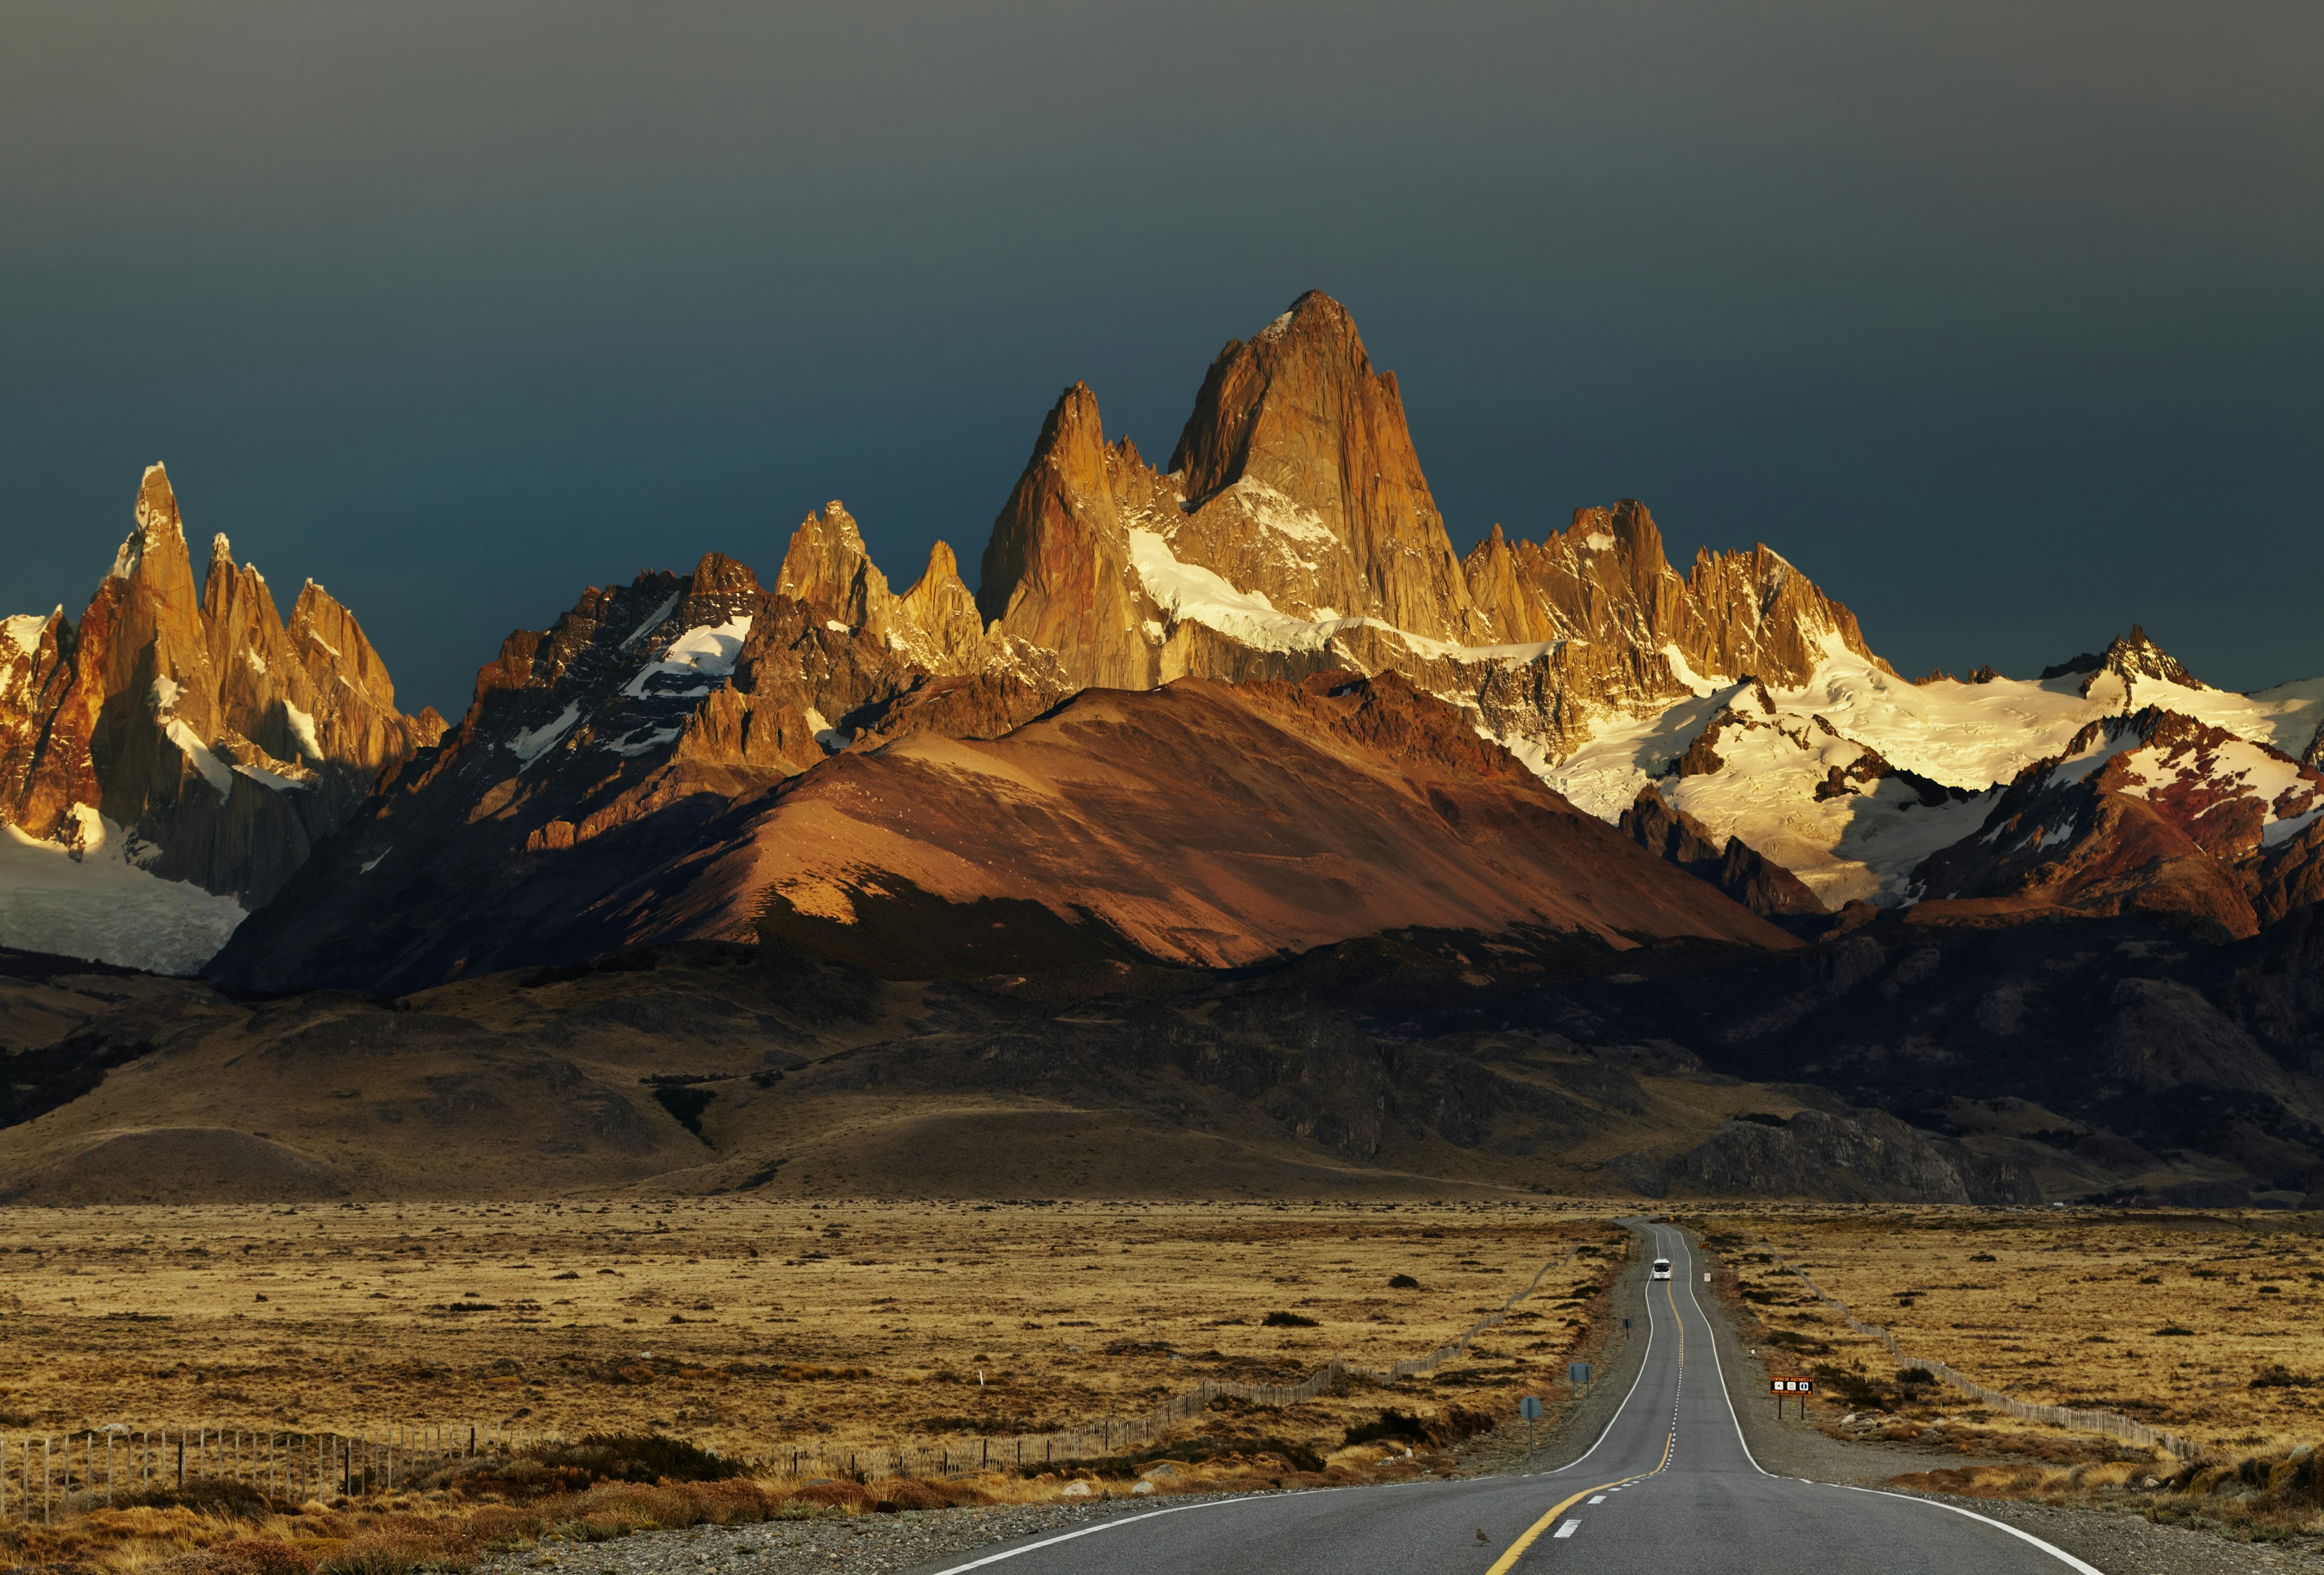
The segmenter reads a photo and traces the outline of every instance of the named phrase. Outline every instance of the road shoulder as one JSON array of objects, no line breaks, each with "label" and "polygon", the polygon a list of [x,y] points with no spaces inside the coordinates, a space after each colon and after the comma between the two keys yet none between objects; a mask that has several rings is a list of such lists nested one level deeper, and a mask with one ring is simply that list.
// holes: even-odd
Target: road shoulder
[{"label": "road shoulder", "polygon": [[[2239,1543],[2213,1534],[2153,1524],[2134,1515],[2077,1507],[1914,1492],[1901,1495],[1952,1505],[2023,1530],[2111,1575],[2249,1575],[2253,1572],[2324,1572],[2324,1557],[2290,1544]],[[1767,1367],[1738,1340],[1727,1309],[1699,1279],[1692,1288],[1712,1330],[1728,1394],[1748,1448],[1764,1470],[1815,1483],[1880,1488],[1898,1474],[1966,1463],[1963,1456],[1915,1446],[1852,1442],[1832,1438],[1805,1422],[1775,1420]],[[1699,1260],[1713,1257],[1691,1230],[1688,1240]]]}]

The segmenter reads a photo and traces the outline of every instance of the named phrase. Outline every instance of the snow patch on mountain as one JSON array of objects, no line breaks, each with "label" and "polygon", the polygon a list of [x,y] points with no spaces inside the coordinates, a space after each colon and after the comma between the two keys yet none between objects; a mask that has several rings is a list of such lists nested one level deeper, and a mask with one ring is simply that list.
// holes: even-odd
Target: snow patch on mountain
[{"label": "snow patch on mountain", "polygon": [[1307,546],[1337,546],[1338,539],[1314,511],[1305,507],[1287,495],[1255,477],[1247,476],[1225,490],[1240,501],[1248,516],[1261,527]]},{"label": "snow patch on mountain", "polygon": [[577,704],[568,704],[556,719],[540,728],[520,731],[508,745],[522,763],[521,769],[530,765],[565,736],[580,718],[581,713]]},{"label": "snow patch on mountain", "polygon": [[262,767],[244,762],[236,762],[234,767],[235,772],[277,791],[302,790],[309,785],[305,782],[279,774]]},{"label": "snow patch on mountain", "polygon": [[320,761],[324,757],[317,738],[312,715],[286,701],[283,705],[286,718],[299,750],[310,760]]},{"label": "snow patch on mountain", "polygon": [[0,622],[0,629],[23,654],[29,658],[38,653],[42,635],[51,619],[37,615],[12,615]]},{"label": "snow patch on mountain", "polygon": [[631,759],[650,752],[677,740],[684,731],[680,726],[663,729],[636,729],[601,746],[606,751]]},{"label": "snow patch on mountain", "polygon": [[619,643],[618,649],[623,650],[632,649],[665,622],[676,607],[683,594],[683,590],[673,590],[666,599]]},{"label": "snow patch on mountain", "polygon": [[1864,762],[1868,751],[1860,742],[1828,732],[1794,712],[1767,716],[1752,695],[1733,704],[1736,722],[1721,729],[1715,747],[1724,764],[1716,771],[1665,779],[1659,788],[1666,802],[1701,820],[1719,837],[1739,836],[1756,851],[1790,870],[1830,908],[1858,898],[1887,905],[1908,900],[1911,871],[1930,853],[1977,831],[1992,806],[1990,794],[1929,806],[1913,786],[1893,776],[1877,778],[1852,791],[1819,793],[1835,767],[1843,772]]},{"label": "snow patch on mountain", "polygon": [[1895,765],[1949,786],[1978,791],[2012,779],[2034,760],[2061,754],[2082,727],[2110,710],[2076,694],[2071,679],[2033,682],[1998,678],[1978,685],[1943,679],[1917,686],[1885,671],[1847,649],[1836,634],[1821,637],[1826,654],[1801,689],[1770,691],[1780,708],[1821,715],[1839,732],[1870,745]]},{"label": "snow patch on mountain", "polygon": [[1669,642],[1662,648],[1662,653],[1674,680],[1700,697],[1707,697],[1721,686],[1725,680],[1707,677],[1696,672],[1679,646]]},{"label": "snow patch on mountain", "polygon": [[[645,698],[650,682],[664,677],[697,678],[723,677],[732,673],[752,627],[752,616],[744,613],[716,626],[702,626],[690,629],[675,639],[660,659],[643,667],[621,692],[630,698]],[[706,684],[677,690],[661,689],[655,697],[696,697],[709,691]]]},{"label": "snow patch on mountain", "polygon": [[222,800],[231,795],[233,770],[217,757],[183,722],[171,716],[164,724],[164,733]]},{"label": "snow patch on mountain", "polygon": [[1264,593],[1240,591],[1213,569],[1179,561],[1161,533],[1139,528],[1128,531],[1132,563],[1148,595],[1176,621],[1202,623],[1254,648],[1281,651],[1320,649],[1341,628],[1356,626],[1361,620],[1336,620],[1327,623],[1314,622],[1278,611]]}]

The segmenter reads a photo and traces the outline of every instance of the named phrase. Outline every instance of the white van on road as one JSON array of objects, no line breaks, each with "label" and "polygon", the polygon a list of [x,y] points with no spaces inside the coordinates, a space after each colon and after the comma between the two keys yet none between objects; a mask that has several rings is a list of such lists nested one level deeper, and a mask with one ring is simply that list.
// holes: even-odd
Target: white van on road
[{"label": "white van on road", "polygon": [[1655,1280],[1668,1280],[1673,1277],[1671,1259],[1658,1258],[1653,1262],[1651,1277]]}]

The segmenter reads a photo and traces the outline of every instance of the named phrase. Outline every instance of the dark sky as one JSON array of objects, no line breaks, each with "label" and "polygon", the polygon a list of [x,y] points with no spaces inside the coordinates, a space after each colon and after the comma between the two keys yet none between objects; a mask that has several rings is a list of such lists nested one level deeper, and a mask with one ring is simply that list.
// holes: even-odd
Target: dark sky
[{"label": "dark sky", "polygon": [[506,631],[549,622],[583,587],[723,548],[772,576],[790,528],[827,497],[845,499],[899,588],[942,535],[968,571],[1059,387],[1086,378],[1114,431],[1166,458],[1211,355],[1316,286],[1351,305],[1378,363],[1399,372],[1423,461],[1462,549],[1493,522],[1537,537],[1582,504],[1645,498],[1678,557],[1764,539],[1860,612],[1871,643],[1907,672],[1988,661],[2022,675],[2137,622],[2211,682],[2241,688],[2323,672],[2324,5],[2178,3],[1286,6],[522,4],[380,5],[101,4],[9,9],[0,48],[0,612],[81,608],[125,530],[142,465],[166,459],[198,545],[220,530],[285,593],[311,575],[355,609],[399,679],[401,701],[456,712]]}]

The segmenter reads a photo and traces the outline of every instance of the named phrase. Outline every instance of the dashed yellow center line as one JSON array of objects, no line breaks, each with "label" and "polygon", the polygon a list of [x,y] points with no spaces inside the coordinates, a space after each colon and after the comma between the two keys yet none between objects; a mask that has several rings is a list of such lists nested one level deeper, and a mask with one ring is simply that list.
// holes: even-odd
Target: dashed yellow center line
[{"label": "dashed yellow center line", "polygon": [[[1662,1457],[1653,1470],[1582,1489],[1554,1506],[1519,1536],[1489,1569],[1485,1575],[1508,1575],[1529,1547],[1565,1513],[1591,1494],[1628,1487],[1667,1470],[1675,1448],[1678,1397],[1674,1395],[1673,1415]],[[1674,1282],[1665,1282],[1665,1295],[1678,1335],[1678,1364],[1683,1391],[1685,1328],[1675,1304]]]},{"label": "dashed yellow center line", "polygon": [[1487,1575],[1506,1575],[1532,1544],[1568,1510],[1591,1494],[1628,1485],[1644,1479],[1644,1476],[1634,1476],[1578,1491],[1552,1508],[1516,1540],[1510,1546],[1488,1570]]}]

